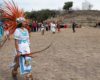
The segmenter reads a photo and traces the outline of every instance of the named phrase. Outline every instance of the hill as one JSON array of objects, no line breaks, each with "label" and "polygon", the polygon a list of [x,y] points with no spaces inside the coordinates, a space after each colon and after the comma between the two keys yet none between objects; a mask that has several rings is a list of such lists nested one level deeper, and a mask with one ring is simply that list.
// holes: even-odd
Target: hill
[{"label": "hill", "polygon": [[64,11],[61,11],[59,15],[58,15],[54,18],[48,19],[51,20],[60,21],[64,24],[66,24],[70,26],[73,21],[75,21],[78,25],[87,26],[95,26],[96,24],[96,23],[100,22],[100,11],[94,10],[80,10],[76,11],[70,11],[69,13]]}]

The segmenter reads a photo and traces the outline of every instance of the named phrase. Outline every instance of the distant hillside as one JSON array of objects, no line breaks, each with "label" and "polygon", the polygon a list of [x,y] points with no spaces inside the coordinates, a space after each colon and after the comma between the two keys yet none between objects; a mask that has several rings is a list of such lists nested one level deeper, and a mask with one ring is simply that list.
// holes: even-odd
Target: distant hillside
[{"label": "distant hillside", "polygon": [[[61,23],[71,25],[71,24],[74,20],[77,24],[84,26],[95,26],[96,23],[100,22],[100,11],[93,10],[85,11],[81,10],[79,11],[70,11],[69,13],[67,12],[61,12],[61,14],[54,18],[53,19],[53,20],[57,21],[61,21]],[[48,19],[51,20],[52,20],[52,19]]]}]

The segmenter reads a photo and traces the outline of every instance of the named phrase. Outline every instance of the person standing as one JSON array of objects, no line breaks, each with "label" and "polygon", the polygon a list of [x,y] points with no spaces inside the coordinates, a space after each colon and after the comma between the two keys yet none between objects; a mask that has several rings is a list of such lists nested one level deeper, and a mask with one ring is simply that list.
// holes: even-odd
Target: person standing
[{"label": "person standing", "polygon": [[57,22],[57,26],[58,32],[62,31],[60,29],[60,22]]},{"label": "person standing", "polygon": [[[30,48],[29,33],[28,31],[25,27],[25,23],[23,19],[20,23],[20,21],[19,20],[18,25],[14,33],[15,45],[16,54],[14,60],[14,64],[15,62],[14,68],[12,70],[12,74],[13,80],[19,80],[17,79],[18,69],[19,66],[20,70],[20,74],[23,75],[24,75],[25,80],[27,80],[27,78],[32,78],[29,80],[33,80],[31,70],[32,72],[32,67],[30,63],[31,63],[31,57],[30,56],[26,56],[26,54],[30,54]],[[20,20],[20,18],[18,19]]]},{"label": "person standing", "polygon": [[44,35],[45,29],[44,23],[41,23],[41,34]]},{"label": "person standing", "polygon": [[9,27],[8,29],[9,24],[6,23],[4,26],[4,33],[5,39],[6,39],[10,40],[10,36]]},{"label": "person standing", "polygon": [[56,30],[56,25],[54,21],[52,23],[51,21],[51,25],[50,23],[52,33],[55,34]]},{"label": "person standing", "polygon": [[49,26],[47,22],[45,24],[46,31],[50,30],[49,29]]},{"label": "person standing", "polygon": [[76,27],[76,23],[74,22],[73,21],[72,26],[73,33],[77,31],[75,29]]},{"label": "person standing", "polygon": [[33,32],[36,32],[37,30],[37,26],[38,26],[36,21],[33,21],[32,28],[33,26]]}]

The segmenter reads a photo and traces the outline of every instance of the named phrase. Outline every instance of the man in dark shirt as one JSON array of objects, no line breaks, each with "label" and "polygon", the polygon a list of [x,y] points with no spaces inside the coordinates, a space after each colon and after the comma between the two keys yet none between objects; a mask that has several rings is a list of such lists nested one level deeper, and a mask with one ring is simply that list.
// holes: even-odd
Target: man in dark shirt
[{"label": "man in dark shirt", "polygon": [[75,28],[77,24],[74,22],[72,24],[72,28],[73,32],[76,32]]}]

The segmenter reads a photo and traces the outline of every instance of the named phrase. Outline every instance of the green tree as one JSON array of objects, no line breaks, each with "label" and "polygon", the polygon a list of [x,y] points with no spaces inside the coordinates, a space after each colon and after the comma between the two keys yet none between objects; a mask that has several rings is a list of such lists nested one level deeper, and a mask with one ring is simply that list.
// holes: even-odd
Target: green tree
[{"label": "green tree", "polygon": [[51,17],[55,17],[58,12],[56,10],[52,10],[47,9],[43,10],[37,11],[26,12],[25,15],[26,13],[26,18],[28,18],[32,20],[35,20],[40,22],[45,20]]},{"label": "green tree", "polygon": [[71,2],[65,2],[65,3],[63,7],[64,10],[68,10],[73,6],[73,2],[69,1]]}]

